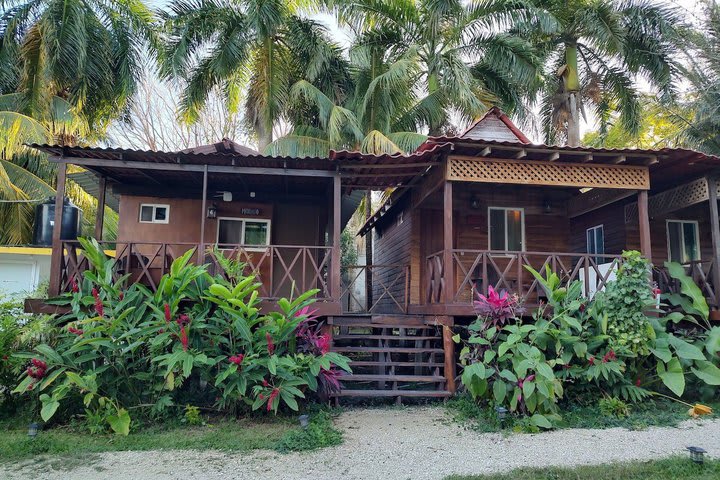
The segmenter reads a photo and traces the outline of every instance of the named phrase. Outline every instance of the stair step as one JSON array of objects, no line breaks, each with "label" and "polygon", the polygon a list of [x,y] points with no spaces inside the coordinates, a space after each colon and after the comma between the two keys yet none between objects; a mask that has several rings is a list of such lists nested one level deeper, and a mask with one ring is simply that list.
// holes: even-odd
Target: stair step
[{"label": "stair step", "polygon": [[422,361],[418,362],[414,362],[410,361],[406,362],[391,361],[387,362],[375,361],[370,361],[360,360],[358,361],[350,360],[350,367],[426,367],[431,368],[440,367],[444,367],[444,363],[432,362],[426,362]]},{"label": "stair step", "polygon": [[413,329],[435,329],[436,325],[427,325],[421,322],[413,323],[392,324],[388,323],[357,322],[359,323],[351,322],[346,323],[336,321],[332,322],[328,321],[328,324],[335,326],[354,328],[366,328],[389,329],[398,329],[402,328]]},{"label": "stair step", "polygon": [[419,336],[397,335],[379,335],[365,334],[359,333],[361,334],[352,334],[334,335],[332,340],[417,340],[421,341],[430,340],[440,340],[443,338],[439,336]]},{"label": "stair step", "polygon": [[354,347],[334,346],[331,351],[345,353],[407,353],[411,354],[426,353],[442,353],[445,351],[441,348],[415,348],[393,347]]},{"label": "stair step", "polygon": [[402,375],[383,375],[361,374],[351,374],[349,375],[343,375],[339,380],[343,382],[354,381],[362,382],[366,381],[370,382],[375,381],[400,382],[421,382],[425,383],[436,382],[445,382],[446,378],[442,376]]},{"label": "stair step", "polygon": [[443,390],[362,390],[348,390],[344,389],[335,394],[336,397],[434,397],[439,398],[451,396],[450,392]]}]

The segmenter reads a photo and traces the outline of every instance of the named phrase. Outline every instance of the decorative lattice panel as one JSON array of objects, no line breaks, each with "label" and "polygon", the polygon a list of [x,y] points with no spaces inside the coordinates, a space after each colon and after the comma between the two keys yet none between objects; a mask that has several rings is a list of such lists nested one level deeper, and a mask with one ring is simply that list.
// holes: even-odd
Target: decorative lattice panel
[{"label": "decorative lattice panel", "polygon": [[448,180],[459,181],[557,186],[586,187],[643,190],[649,189],[649,176],[647,166],[629,166],[559,163],[517,160],[495,160],[466,157],[450,157],[448,164]]},{"label": "decorative lattice panel", "polygon": [[[649,217],[656,217],[684,208],[709,200],[707,181],[704,177],[696,180],[652,196],[648,200]],[[637,203],[626,205],[625,212],[625,219],[626,223],[637,221],[638,209]]]}]

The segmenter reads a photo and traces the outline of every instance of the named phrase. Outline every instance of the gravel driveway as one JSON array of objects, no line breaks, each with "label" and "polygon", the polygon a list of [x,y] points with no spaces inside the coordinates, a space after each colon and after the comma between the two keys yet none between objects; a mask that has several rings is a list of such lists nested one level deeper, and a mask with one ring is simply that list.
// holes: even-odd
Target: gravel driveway
[{"label": "gravel driveway", "polygon": [[131,480],[142,479],[307,479],[318,480],[441,479],[450,474],[474,474],[504,471],[523,466],[556,466],[650,459],[685,453],[686,445],[703,446],[711,457],[720,457],[720,420],[688,421],[675,428],[651,428],[638,432],[618,428],[603,430],[575,429],[536,434],[482,434],[465,430],[450,422],[442,407],[416,407],[404,409],[368,409],[350,410],[340,416],[336,423],[345,433],[345,442],[340,446],[307,453],[281,454],[270,451],[257,451],[249,454],[199,451],[114,452],[90,456],[85,460],[70,463],[36,459],[22,463],[0,467],[0,478],[38,480],[93,479]]}]

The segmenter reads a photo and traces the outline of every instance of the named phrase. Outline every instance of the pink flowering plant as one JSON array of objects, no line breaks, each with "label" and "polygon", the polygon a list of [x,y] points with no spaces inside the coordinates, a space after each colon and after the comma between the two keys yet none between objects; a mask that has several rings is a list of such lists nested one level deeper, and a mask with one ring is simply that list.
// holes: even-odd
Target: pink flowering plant
[{"label": "pink flowering plant", "polygon": [[[95,240],[81,239],[84,252],[92,267],[69,288],[69,292],[52,302],[70,307],[69,313],[55,320],[57,333],[51,341],[35,346],[34,351],[16,355],[28,362],[14,393],[36,396],[40,400],[42,420],[49,421],[60,411],[67,415],[105,418],[107,428],[119,434],[129,434],[133,416],[162,417],[184,407],[191,397],[193,404],[235,413],[251,408],[277,412],[282,405],[294,410],[324,381],[325,371],[349,370],[347,358],[329,350],[329,344],[322,335],[306,338],[302,332],[314,321],[311,308],[316,291],[305,292],[293,298],[277,300],[277,311],[261,312],[258,283],[254,276],[242,276],[243,268],[223,257],[218,263],[232,267],[210,276],[206,266],[191,265],[192,250],[177,258],[159,282],[155,293],[138,283],[129,284],[127,275],[117,275],[116,260],[107,257]],[[84,410],[72,410],[77,404],[84,405]]]}]

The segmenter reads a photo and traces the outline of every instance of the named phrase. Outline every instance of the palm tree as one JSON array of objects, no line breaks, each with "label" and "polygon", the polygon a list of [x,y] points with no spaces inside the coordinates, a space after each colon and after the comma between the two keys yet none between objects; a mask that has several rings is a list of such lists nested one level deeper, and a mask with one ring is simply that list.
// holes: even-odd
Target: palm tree
[{"label": "palm tree", "polygon": [[22,93],[22,112],[34,118],[43,118],[54,96],[65,100],[85,118],[93,131],[101,131],[110,119],[118,115],[133,95],[142,58],[142,49],[146,42],[154,43],[153,27],[154,15],[140,0],[40,0],[32,2],[21,0],[8,0],[3,2],[4,13],[0,20],[0,93]]},{"label": "palm tree", "polygon": [[[21,113],[22,94],[0,95],[0,244],[14,244],[27,243],[31,236],[34,204],[50,196],[54,196],[57,171],[57,165],[48,161],[46,155],[30,149],[24,145],[30,143],[41,143],[72,144],[79,143],[89,131],[87,123],[82,117],[76,115],[68,102],[58,97],[51,97],[44,119],[40,121]],[[84,212],[83,231],[90,233],[93,227],[97,201],[72,181],[68,181],[66,193]],[[113,238],[117,230],[117,214],[107,207],[105,218],[108,238]],[[77,167],[72,167],[71,173],[82,170]]]},{"label": "palm tree", "polygon": [[273,129],[284,116],[293,114],[288,111],[289,89],[297,81],[305,78],[335,101],[341,99],[345,93],[342,88],[347,73],[340,49],[328,40],[325,30],[319,23],[299,16],[299,6],[308,2],[277,0],[175,0],[170,5],[170,13],[165,15],[165,29],[167,37],[160,57],[161,73],[164,77],[178,80],[183,83],[181,110],[183,117],[191,123],[198,120],[198,115],[210,93],[216,88],[222,88],[231,111],[237,110],[243,96],[242,89],[247,86],[244,102],[248,121],[258,140],[259,148],[263,149],[273,141]]},{"label": "palm tree", "polygon": [[386,39],[389,59],[396,59],[416,51],[418,85],[423,95],[410,114],[416,125],[405,124],[406,129],[427,129],[430,135],[440,135],[450,128],[450,116],[456,112],[466,122],[478,116],[490,106],[498,104],[510,112],[519,106],[522,93],[537,80],[538,60],[530,43],[521,37],[506,32],[517,20],[536,25],[542,32],[554,26],[548,16],[528,4],[495,0],[467,3],[459,0],[340,0],[330,3],[341,23],[350,26],[357,36],[372,35]]},{"label": "palm tree", "polygon": [[580,119],[586,104],[591,104],[598,119],[602,122],[613,112],[619,112],[619,119],[625,129],[633,133],[639,128],[641,111],[638,92],[635,87],[635,78],[642,77],[662,95],[669,98],[673,93],[672,81],[678,68],[672,59],[679,36],[680,19],[675,11],[666,5],[642,0],[532,0],[535,6],[548,12],[555,19],[556,29],[551,32],[535,32],[522,22],[515,26],[515,32],[526,32],[543,55],[547,65],[541,104],[546,139],[550,144],[563,135],[570,146],[577,146],[580,141]]}]

